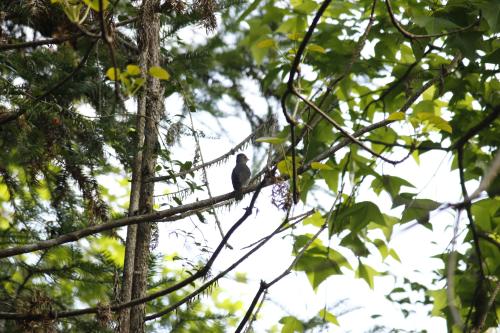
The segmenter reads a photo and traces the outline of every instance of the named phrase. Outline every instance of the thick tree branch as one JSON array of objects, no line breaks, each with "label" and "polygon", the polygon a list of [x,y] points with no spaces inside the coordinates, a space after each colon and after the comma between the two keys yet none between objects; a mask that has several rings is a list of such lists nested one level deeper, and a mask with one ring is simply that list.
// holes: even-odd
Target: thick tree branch
[{"label": "thick tree branch", "polygon": [[[0,249],[0,259],[12,256],[44,249],[67,243],[76,241],[82,238],[100,233],[104,231],[124,226],[149,222],[157,221],[193,210],[212,206],[220,202],[230,200],[234,198],[234,191],[208,199],[202,200],[168,209],[147,214],[139,215],[108,221],[104,223],[92,226],[69,233],[60,236],[52,239],[42,241],[11,248]],[[255,192],[260,185],[252,185],[243,189],[243,193]],[[267,180],[264,187],[274,184],[272,181]]]},{"label": "thick tree branch", "polygon": [[[144,297],[134,299],[130,301],[110,306],[109,309],[114,312],[148,302],[155,299],[171,293],[180,289],[202,277],[206,276],[218,256],[228,241],[230,237],[243,223],[252,213],[256,201],[263,187],[268,186],[268,177],[265,177],[256,187],[249,205],[240,219],[229,229],[227,233],[205,265],[193,275],[179,282],[174,285],[157,292],[148,295]],[[27,320],[39,320],[63,318],[78,316],[87,314],[98,313],[101,307],[92,307],[90,308],[58,312],[53,312],[40,314],[20,313],[0,312],[0,319]]]}]

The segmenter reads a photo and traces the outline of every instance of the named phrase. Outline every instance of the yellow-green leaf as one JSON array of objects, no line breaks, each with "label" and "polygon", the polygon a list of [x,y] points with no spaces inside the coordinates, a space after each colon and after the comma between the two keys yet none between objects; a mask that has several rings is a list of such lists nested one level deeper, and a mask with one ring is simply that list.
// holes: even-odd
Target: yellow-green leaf
[{"label": "yellow-green leaf", "polygon": [[323,309],[319,311],[318,316],[323,319],[335,325],[339,326],[339,321],[338,323],[337,317],[328,311],[324,309]]},{"label": "yellow-green leaf", "polygon": [[395,113],[391,113],[387,119],[388,120],[394,121],[401,120],[405,119],[405,114],[402,112],[393,112]]},{"label": "yellow-green leaf", "polygon": [[120,71],[118,68],[116,72],[114,67],[112,67],[107,70],[106,75],[110,80],[114,81],[119,80]]},{"label": "yellow-green leaf", "polygon": [[274,44],[275,44],[273,39],[264,39],[256,44],[256,47],[260,49],[267,48],[274,46]]},{"label": "yellow-green leaf", "polygon": [[133,75],[140,75],[141,73],[140,67],[136,65],[127,65],[126,69],[127,69],[128,74]]},{"label": "yellow-green leaf", "polygon": [[322,53],[322,54],[326,53],[326,50],[322,47],[320,45],[314,44],[310,44],[307,46],[307,50],[314,52]]},{"label": "yellow-green leaf", "polygon": [[92,239],[91,244],[92,250],[99,253],[104,253],[106,257],[110,259],[114,262],[117,267],[123,267],[125,249],[123,245],[116,238],[107,236],[103,236],[101,237]]},{"label": "yellow-green leaf", "polygon": [[168,80],[170,77],[170,75],[166,70],[159,66],[154,66],[149,69],[149,74],[154,77],[161,80]]},{"label": "yellow-green leaf", "polygon": [[292,33],[287,35],[289,39],[293,40],[295,41],[300,40],[302,39],[304,35],[303,33],[295,32],[296,33]]},{"label": "yellow-green leaf", "polygon": [[274,137],[263,137],[256,139],[256,142],[261,142],[273,144],[281,144],[285,142],[286,140],[286,138]]},{"label": "yellow-green leaf", "polygon": [[335,170],[332,167],[326,164],[317,162],[312,162],[311,164],[311,168],[317,170]]},{"label": "yellow-green leaf", "polygon": [[303,223],[304,225],[311,224],[317,227],[321,227],[324,223],[325,220],[319,212],[315,212],[314,214],[305,219],[304,219]]},{"label": "yellow-green leaf", "polygon": [[[291,175],[292,173],[292,158],[289,156],[288,155],[285,159],[278,162],[277,167],[279,171],[282,175]],[[296,159],[296,167],[300,166],[299,165],[299,161],[300,160]]]},{"label": "yellow-green leaf", "polygon": [[3,184],[0,183],[0,201],[9,201],[10,199],[10,194],[7,185]]},{"label": "yellow-green leaf", "polygon": [[452,133],[452,128],[449,123],[440,117],[438,116],[434,116],[429,119],[429,122],[439,129],[446,132],[451,133]]},{"label": "yellow-green leaf", "polygon": [[0,231],[3,231],[9,228],[10,225],[9,220],[2,216],[0,216]]},{"label": "yellow-green leaf", "polygon": [[[85,4],[95,11],[99,12],[100,11],[99,4],[99,0],[83,0]],[[103,10],[106,10],[109,4],[109,0],[102,0],[102,4]]]}]

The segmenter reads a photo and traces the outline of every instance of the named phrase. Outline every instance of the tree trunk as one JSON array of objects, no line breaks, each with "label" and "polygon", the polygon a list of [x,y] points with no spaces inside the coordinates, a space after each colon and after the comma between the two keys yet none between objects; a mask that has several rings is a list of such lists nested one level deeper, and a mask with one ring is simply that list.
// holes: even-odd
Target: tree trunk
[{"label": "tree trunk", "polygon": [[[136,128],[137,140],[136,151],[132,167],[132,171],[131,190],[129,208],[129,216],[137,215],[139,211],[139,205],[141,178],[142,157],[144,142],[144,134],[146,107],[145,98],[145,94],[141,92],[138,96],[137,107],[137,115]],[[121,302],[127,302],[131,300],[135,255],[137,229],[137,225],[131,225],[127,227],[127,233],[123,277],[120,298]],[[120,313],[118,332],[123,333],[130,333],[130,308],[125,308]],[[139,66],[144,69],[148,64],[144,61],[148,58],[143,56],[139,60]]]},{"label": "tree trunk", "polygon": [[[153,208],[154,182],[145,181],[154,175],[156,165],[158,141],[158,124],[164,111],[163,104],[163,97],[164,89],[158,79],[148,76],[143,92],[145,112],[144,143],[142,152],[139,203],[139,212],[143,214],[151,212]],[[139,21],[138,38],[138,45],[141,52],[139,62],[140,67],[144,71],[151,67],[160,65],[160,23],[159,14],[155,13],[160,1],[154,0],[143,0]],[[150,254],[151,223],[143,223],[137,226],[134,263],[131,298],[133,299],[145,296],[147,289],[147,277]],[[140,333],[144,332],[145,303],[131,308],[129,332]],[[141,108],[141,98],[138,107]]]}]

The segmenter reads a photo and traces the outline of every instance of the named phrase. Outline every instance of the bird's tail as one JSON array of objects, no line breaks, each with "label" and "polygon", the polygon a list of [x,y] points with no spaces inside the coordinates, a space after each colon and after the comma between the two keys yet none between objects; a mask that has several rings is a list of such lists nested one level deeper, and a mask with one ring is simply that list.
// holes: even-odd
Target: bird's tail
[{"label": "bird's tail", "polygon": [[238,201],[242,200],[243,196],[243,193],[241,189],[239,190],[235,190],[235,200]]}]

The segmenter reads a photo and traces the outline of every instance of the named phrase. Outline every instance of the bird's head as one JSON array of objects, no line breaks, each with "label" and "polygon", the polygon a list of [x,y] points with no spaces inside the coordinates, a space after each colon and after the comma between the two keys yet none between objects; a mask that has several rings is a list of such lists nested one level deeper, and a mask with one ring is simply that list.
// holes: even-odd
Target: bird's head
[{"label": "bird's head", "polygon": [[236,163],[239,164],[247,164],[245,163],[249,160],[245,154],[241,153],[236,156]]}]

